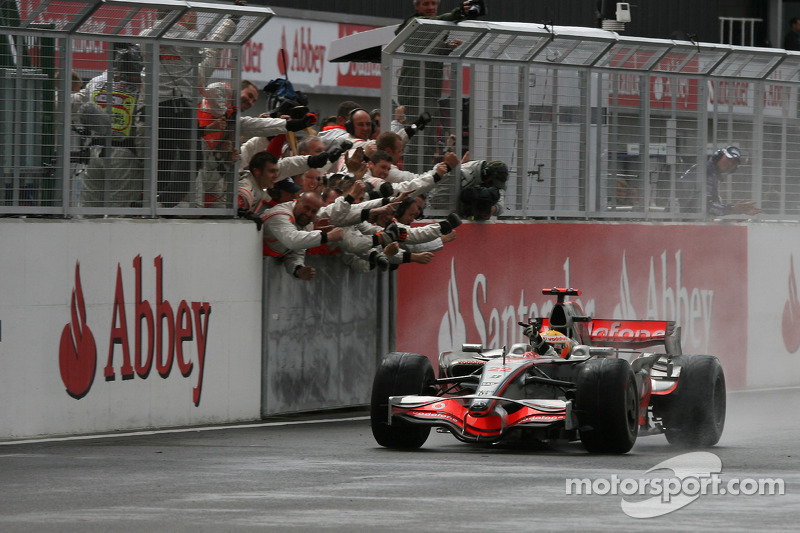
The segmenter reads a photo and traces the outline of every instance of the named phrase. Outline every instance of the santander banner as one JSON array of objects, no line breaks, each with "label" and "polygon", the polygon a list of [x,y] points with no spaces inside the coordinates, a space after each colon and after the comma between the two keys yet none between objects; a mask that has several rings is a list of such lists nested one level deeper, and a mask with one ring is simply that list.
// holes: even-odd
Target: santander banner
[{"label": "santander banner", "polygon": [[722,362],[730,388],[745,386],[748,305],[747,276],[747,228],[739,226],[687,226],[674,225],[553,223],[549,224],[525,223],[484,224],[467,222],[457,229],[457,240],[447,244],[430,265],[405,265],[398,270],[397,350],[421,353],[435,359],[439,353],[468,342],[495,348],[526,341],[517,323],[531,316],[548,316],[555,299],[541,294],[542,288],[573,287],[583,292],[574,298],[588,315],[599,319],[636,320],[674,320],[681,327],[684,353],[715,354]]}]

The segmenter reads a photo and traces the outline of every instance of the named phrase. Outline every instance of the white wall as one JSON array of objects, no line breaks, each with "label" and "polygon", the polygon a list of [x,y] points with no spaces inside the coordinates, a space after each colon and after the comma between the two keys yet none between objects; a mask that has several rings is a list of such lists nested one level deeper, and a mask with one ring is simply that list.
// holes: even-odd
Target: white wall
[{"label": "white wall", "polygon": [[[236,221],[83,220],[71,221],[9,219],[0,221],[0,385],[0,439],[256,419],[260,414],[261,348],[261,249],[259,235],[251,222]],[[144,350],[140,372],[136,372],[136,270],[133,262],[140,261],[141,297],[157,315],[157,257],[161,264],[162,301],[169,302],[174,315],[181,315],[184,342],[179,343],[183,351],[180,366],[175,352],[171,369],[158,372],[156,347],[148,375]],[[112,318],[124,308],[126,323],[117,318],[115,322],[119,338],[127,331],[131,366],[130,379],[123,379],[123,344],[111,345]],[[168,334],[164,333],[161,361],[168,362]],[[114,380],[105,379],[111,350]],[[83,332],[83,341],[74,353],[73,339]],[[141,320],[143,343],[148,338],[146,320]],[[204,360],[197,342],[205,336]],[[85,324],[81,321],[81,299],[85,310]],[[162,329],[168,333],[167,319],[162,320]],[[73,309],[79,322],[73,324]],[[79,264],[79,285],[75,276]],[[195,402],[195,388],[201,393]],[[118,294],[118,279],[123,293]],[[210,309],[208,314],[195,310]]]},{"label": "white wall", "polygon": [[800,240],[797,226],[770,224],[750,227],[748,231],[748,332],[747,385],[750,388],[798,385],[800,381],[800,304],[798,297],[797,281],[800,277]]}]

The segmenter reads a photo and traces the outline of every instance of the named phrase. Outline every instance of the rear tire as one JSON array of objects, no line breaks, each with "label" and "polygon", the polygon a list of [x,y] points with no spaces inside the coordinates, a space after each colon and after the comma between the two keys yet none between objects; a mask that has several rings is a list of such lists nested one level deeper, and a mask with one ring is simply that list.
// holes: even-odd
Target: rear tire
[{"label": "rear tire", "polygon": [[709,447],[717,444],[723,432],[726,414],[726,394],[724,373],[718,358],[708,355],[683,355],[680,360],[681,368],[677,386],[674,392],[665,398],[666,408],[663,414],[663,421],[666,438],[670,444],[683,447]]},{"label": "rear tire", "polygon": [[579,434],[581,442],[590,453],[622,454],[628,452],[634,445],[638,432],[638,408],[639,398],[634,374],[630,365],[626,360],[614,358],[591,359],[579,367],[576,382],[576,407],[579,424]]},{"label": "rear tire", "polygon": [[370,417],[373,436],[379,445],[390,448],[407,449],[417,449],[424,444],[430,434],[430,427],[395,419],[389,424],[388,398],[392,396],[421,394],[429,395],[434,393],[433,386],[435,378],[432,366],[428,358],[422,355],[411,353],[391,352],[383,358],[376,373],[372,388]]}]

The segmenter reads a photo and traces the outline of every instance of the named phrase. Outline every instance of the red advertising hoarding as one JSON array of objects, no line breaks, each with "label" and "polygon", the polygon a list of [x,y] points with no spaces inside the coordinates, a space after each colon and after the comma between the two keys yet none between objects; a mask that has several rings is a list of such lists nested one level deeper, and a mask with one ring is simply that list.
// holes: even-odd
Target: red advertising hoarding
[{"label": "red advertising hoarding", "polygon": [[716,226],[555,223],[466,223],[457,229],[457,239],[447,244],[430,265],[403,265],[398,272],[397,350],[424,354],[435,359],[439,353],[468,342],[497,347],[525,341],[518,323],[532,316],[548,316],[554,297],[541,295],[542,288],[569,286],[583,291],[575,300],[579,301],[587,315],[600,318],[674,320],[682,327],[683,353],[710,353],[721,358],[730,387],[744,387],[747,331],[747,271],[746,228],[730,226]]},{"label": "red advertising hoarding", "polygon": [[[656,109],[672,109],[674,97],[676,110],[694,111],[698,109],[698,80],[681,77],[667,76],[679,69],[681,74],[694,73],[698,72],[698,59],[694,57],[689,58],[686,54],[673,52],[668,54],[658,62],[649,78],[650,107]],[[634,71],[617,74],[617,84],[612,86],[609,97],[612,104],[630,107],[639,107],[641,89],[640,84],[641,76],[645,71]],[[649,50],[637,51],[629,56],[627,49],[621,49],[617,55],[618,59],[611,59],[610,66],[635,70],[641,68],[652,59],[654,52]],[[664,71],[664,75],[657,74]]]}]

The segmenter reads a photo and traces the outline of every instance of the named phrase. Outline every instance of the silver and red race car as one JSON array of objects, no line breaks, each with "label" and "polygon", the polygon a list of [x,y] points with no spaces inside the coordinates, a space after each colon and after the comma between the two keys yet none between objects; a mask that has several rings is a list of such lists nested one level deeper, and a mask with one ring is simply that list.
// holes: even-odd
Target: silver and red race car
[{"label": "silver and red race car", "polygon": [[[393,352],[386,355],[380,364],[374,380],[371,401],[371,429],[378,444],[390,448],[413,449],[424,445],[432,426],[465,442],[490,444],[508,442],[545,442],[556,439],[578,441],[592,453],[626,453],[634,446],[637,436],[664,433],[671,444],[687,447],[711,447],[719,441],[724,427],[726,408],[725,378],[719,359],[710,355],[682,355],[679,329],[673,321],[597,319],[585,316],[579,305],[566,298],[581,294],[576,289],[552,288],[542,293],[558,297],[549,317],[538,317],[529,324],[520,323],[531,336],[531,345],[515,344],[509,349],[486,350],[480,345],[463,345],[461,351],[440,353],[438,379],[428,358],[421,354]],[[654,346],[660,347],[658,353],[641,351]]]}]

